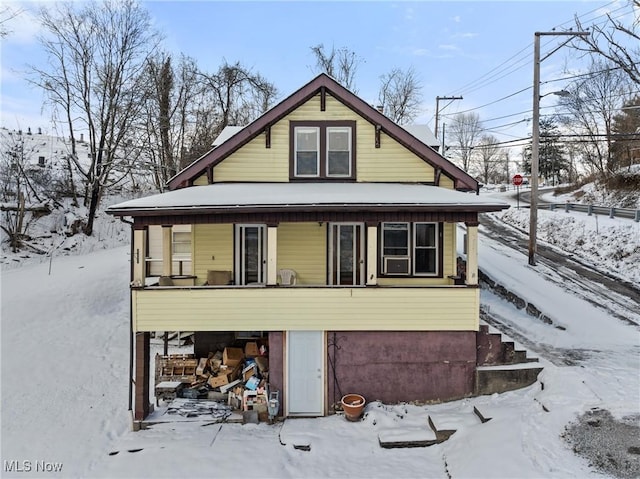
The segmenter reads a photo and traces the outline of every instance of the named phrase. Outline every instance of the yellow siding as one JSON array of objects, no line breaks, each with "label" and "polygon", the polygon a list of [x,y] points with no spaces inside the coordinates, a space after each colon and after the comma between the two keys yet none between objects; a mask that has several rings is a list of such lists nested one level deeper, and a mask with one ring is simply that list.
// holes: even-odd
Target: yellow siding
[{"label": "yellow siding", "polygon": [[455,274],[455,258],[456,252],[455,233],[454,233],[456,225],[452,223],[443,223],[443,235],[444,233],[443,242],[444,249],[443,266],[443,275],[446,279],[447,276]]},{"label": "yellow siding", "polygon": [[358,123],[357,166],[357,180],[365,182],[429,182],[434,181],[434,168],[422,160],[384,133],[381,134],[380,148],[375,148],[375,127],[367,122],[363,121]]},{"label": "yellow siding", "polygon": [[278,246],[277,259],[278,269],[285,268],[296,270],[298,284],[315,285],[326,285],[326,226],[314,222],[312,223],[283,223],[278,228]]},{"label": "yellow siding", "polygon": [[193,267],[194,274],[197,276],[196,285],[202,285],[206,280],[207,274],[207,270],[224,270],[233,271],[234,258],[233,255],[233,225],[229,224],[199,224],[193,226],[193,242],[194,246]]},{"label": "yellow siding", "polygon": [[196,186],[201,186],[209,184],[208,182],[208,178],[206,174],[204,174],[194,180],[193,185]]},{"label": "yellow siding", "polygon": [[[358,181],[374,182],[378,181],[387,182],[426,182],[435,180],[433,168],[383,133],[381,137],[381,148],[375,148],[375,127],[331,96],[327,96],[325,112],[320,110],[320,95],[316,95],[271,127],[271,148],[265,148],[265,135],[261,134],[228,157],[214,168],[214,182],[248,181],[289,182],[289,121],[308,121],[355,120],[357,134],[356,153],[357,175]],[[206,182],[206,174],[197,180]]]},{"label": "yellow siding", "polygon": [[214,182],[242,181],[249,182],[287,182],[289,178],[289,157],[288,134],[288,123],[282,121],[271,127],[271,148],[265,148],[265,134],[260,134],[248,143],[228,157],[214,168]]},{"label": "yellow siding", "polygon": [[160,289],[132,290],[134,309],[134,327],[136,331],[225,331],[248,330],[276,331],[289,330],[418,330],[425,331],[448,330],[465,331],[478,329],[479,289],[458,287],[422,288],[311,288],[298,287],[276,288],[228,288]]},{"label": "yellow siding", "polygon": [[441,187],[450,189],[454,189],[454,183],[452,179],[444,175],[441,175],[439,185]]}]

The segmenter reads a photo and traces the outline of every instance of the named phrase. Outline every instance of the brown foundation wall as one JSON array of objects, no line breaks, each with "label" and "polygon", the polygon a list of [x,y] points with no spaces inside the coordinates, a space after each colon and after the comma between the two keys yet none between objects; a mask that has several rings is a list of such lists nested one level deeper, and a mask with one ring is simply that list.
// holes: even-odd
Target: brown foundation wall
[{"label": "brown foundation wall", "polygon": [[134,413],[134,420],[141,421],[150,413],[150,393],[149,389],[150,361],[150,333],[146,332],[142,333],[136,333],[135,344],[135,390]]},{"label": "brown foundation wall", "polygon": [[369,401],[379,400],[386,403],[417,401],[446,401],[472,395],[474,391],[476,356],[476,332],[424,332],[420,331],[402,332],[327,332],[328,350],[328,411],[334,411],[332,404],[340,402],[341,394],[355,393],[363,395]]},{"label": "brown foundation wall", "polygon": [[284,377],[284,373],[283,369],[284,363],[284,334],[281,332],[269,332],[269,385],[271,391],[279,391],[280,408],[279,415],[282,415],[285,408]]}]

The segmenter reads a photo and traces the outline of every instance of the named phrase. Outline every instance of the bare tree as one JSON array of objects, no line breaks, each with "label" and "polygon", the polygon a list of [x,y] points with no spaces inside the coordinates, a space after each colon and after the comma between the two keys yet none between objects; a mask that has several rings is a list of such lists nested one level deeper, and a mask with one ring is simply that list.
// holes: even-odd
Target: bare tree
[{"label": "bare tree", "polygon": [[575,19],[577,28],[580,32],[586,29],[592,31],[590,36],[578,37],[572,42],[572,46],[578,50],[603,57],[607,61],[624,70],[634,84],[640,84],[640,19],[634,9],[640,9],[640,0],[627,1],[631,11],[623,19],[629,19],[630,24],[625,24],[625,21],[613,17],[607,13],[607,20],[604,24],[584,25],[576,15]]},{"label": "bare tree", "polygon": [[571,95],[564,96],[559,100],[559,104],[566,113],[559,116],[559,120],[569,131],[580,139],[583,161],[588,163],[597,171],[606,175],[615,168],[611,151],[613,118],[616,112],[628,96],[632,85],[627,74],[610,63],[597,60],[590,65],[590,75],[581,77],[566,89]]},{"label": "bare tree", "polygon": [[3,5],[5,6],[0,7],[0,38],[4,38],[11,33],[11,31],[8,26],[8,23],[13,19],[22,13],[23,10],[19,9],[15,9],[8,5]]},{"label": "bare tree", "polygon": [[204,87],[213,97],[217,120],[215,129],[210,132],[214,137],[222,131],[226,126],[241,125],[246,125],[268,110],[273,104],[278,93],[276,87],[261,76],[244,67],[238,62],[231,64],[226,62],[213,74],[200,73]]},{"label": "bare tree", "polygon": [[483,135],[480,139],[477,149],[479,158],[478,167],[480,171],[480,178],[486,183],[488,183],[495,178],[496,174],[500,169],[500,164],[498,159],[500,148],[497,144],[499,139],[492,135]]},{"label": "bare tree", "polygon": [[355,76],[362,59],[354,52],[345,47],[336,49],[333,45],[330,51],[326,51],[323,44],[319,44],[310,48],[313,53],[316,61],[316,71],[323,72],[332,77],[339,83],[352,92],[357,94],[355,82]]},{"label": "bare tree", "polygon": [[177,65],[174,65],[172,55],[165,53],[161,53],[147,61],[144,85],[146,89],[145,109],[140,119],[140,138],[133,141],[142,149],[141,154],[148,162],[148,166],[156,188],[162,191],[169,178],[171,178],[185,162],[185,157],[190,146],[189,137],[194,125],[196,115],[194,111],[202,93],[202,87],[198,77],[198,70],[194,60],[186,57],[181,57]]},{"label": "bare tree", "polygon": [[[85,186],[84,201],[89,210],[83,233],[92,235],[95,215],[104,191],[125,180],[131,167],[131,159],[123,156],[122,149],[127,133],[142,109],[142,71],[148,57],[156,48],[160,36],[152,29],[149,13],[132,0],[104,0],[100,3],[63,3],[41,10],[40,17],[45,32],[39,40],[49,58],[49,69],[31,67],[34,77],[33,82],[44,90],[53,108],[60,111],[71,139],[71,151],[70,158]],[[78,158],[76,146],[79,133],[88,132],[90,158],[86,160]]]},{"label": "bare tree", "polygon": [[388,73],[380,77],[381,84],[378,96],[379,105],[382,106],[384,114],[398,124],[403,124],[410,123],[420,112],[420,106],[422,99],[421,91],[422,87],[415,71],[412,67],[406,70],[395,68]]},{"label": "bare tree", "polygon": [[454,146],[454,156],[459,162],[461,167],[464,171],[469,172],[473,156],[473,150],[477,144],[481,136],[483,130],[479,115],[476,113],[462,113],[455,116],[449,125],[448,134],[451,139],[450,143]]},{"label": "bare tree", "polygon": [[25,246],[30,238],[29,233],[29,228],[36,219],[51,212],[54,201],[45,196],[45,189],[52,181],[45,169],[30,164],[28,159],[34,155],[34,148],[27,148],[21,133],[10,137],[3,144],[3,149],[0,153],[0,210],[2,214],[0,224],[0,228],[5,234],[12,252],[16,252]]}]

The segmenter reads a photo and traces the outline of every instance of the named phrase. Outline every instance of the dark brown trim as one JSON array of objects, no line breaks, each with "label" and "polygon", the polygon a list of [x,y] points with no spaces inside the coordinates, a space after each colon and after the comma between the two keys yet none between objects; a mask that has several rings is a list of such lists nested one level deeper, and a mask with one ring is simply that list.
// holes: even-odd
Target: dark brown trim
[{"label": "dark brown trim", "polygon": [[209,165],[214,166],[223,160],[253,139],[268,125],[274,124],[319,93],[323,88],[339,101],[373,125],[380,125],[383,131],[433,167],[441,167],[447,175],[453,178],[457,189],[472,190],[477,191],[478,183],[475,179],[446,159],[442,155],[423,143],[408,132],[338,83],[327,75],[322,73],[298,90],[225,142],[206,153],[186,168],[170,179],[169,186],[171,190],[183,187],[192,179],[201,176]]},{"label": "dark brown trim", "polygon": [[271,147],[271,127],[269,126],[268,125],[265,129],[265,148],[270,149]]},{"label": "dark brown trim", "polygon": [[150,412],[150,396],[149,392],[150,372],[150,333],[146,332],[137,332],[135,340],[135,396],[134,419],[140,421],[146,418]]},{"label": "dark brown trim", "polygon": [[465,221],[465,225],[468,227],[471,226],[477,227],[479,226],[479,222],[477,219],[474,221]]},{"label": "dark brown trim", "polygon": [[320,89],[320,111],[322,111],[322,112],[326,111],[326,88],[327,87],[323,86]]},{"label": "dark brown trim", "polygon": [[442,169],[440,168],[436,168],[435,170],[434,181],[434,185],[436,186],[440,186],[440,180],[442,172]]},{"label": "dark brown trim", "polygon": [[207,178],[208,184],[213,184],[214,182],[214,174],[213,167],[211,166],[207,168]]},{"label": "dark brown trim", "polygon": [[354,223],[377,224],[384,222],[415,222],[478,223],[477,212],[461,211],[412,211],[408,209],[390,209],[386,211],[346,211],[343,207],[330,211],[294,211],[280,212],[258,211],[212,214],[139,216],[134,218],[134,229],[142,229],[149,225],[160,225],[168,223],[175,224],[248,224],[267,224],[309,222],[349,222]]},{"label": "dark brown trim", "polygon": [[381,146],[381,126],[379,125],[375,125],[375,148],[380,148]]},{"label": "dark brown trim", "polygon": [[[356,142],[357,133],[355,120],[339,120],[337,121],[290,121],[289,126],[289,181],[356,181],[357,160]],[[295,127],[315,127],[319,128],[320,141],[319,152],[319,175],[316,177],[295,176]],[[327,176],[327,137],[326,132],[329,127],[351,127],[351,174],[348,176]]]}]

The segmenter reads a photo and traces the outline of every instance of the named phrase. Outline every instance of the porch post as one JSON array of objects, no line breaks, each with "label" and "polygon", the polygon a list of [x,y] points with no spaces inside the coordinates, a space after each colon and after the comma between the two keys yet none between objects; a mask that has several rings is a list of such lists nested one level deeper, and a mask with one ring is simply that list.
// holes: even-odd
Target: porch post
[{"label": "porch post", "polygon": [[277,283],[277,225],[269,225],[267,229],[267,285],[276,285]]},{"label": "porch post", "polygon": [[139,422],[149,415],[150,411],[150,397],[149,392],[150,370],[150,332],[136,332],[135,349],[135,396],[134,419]]},{"label": "porch post", "polygon": [[147,229],[146,227],[142,229],[135,229],[133,233],[133,256],[131,259],[133,267],[133,275],[132,280],[135,286],[145,287],[146,265],[145,259],[146,257],[146,245]]},{"label": "porch post", "polygon": [[478,285],[478,223],[473,223],[467,222],[466,248],[467,254],[466,277],[466,285]]},{"label": "porch post", "polygon": [[172,276],[172,225],[162,225],[162,248],[163,254],[162,259],[163,271],[162,276]]},{"label": "porch post", "polygon": [[378,229],[377,224],[367,224],[367,244],[366,285],[372,286],[377,285],[377,278],[378,274],[377,270],[378,260],[378,247],[377,243],[378,235]]}]

